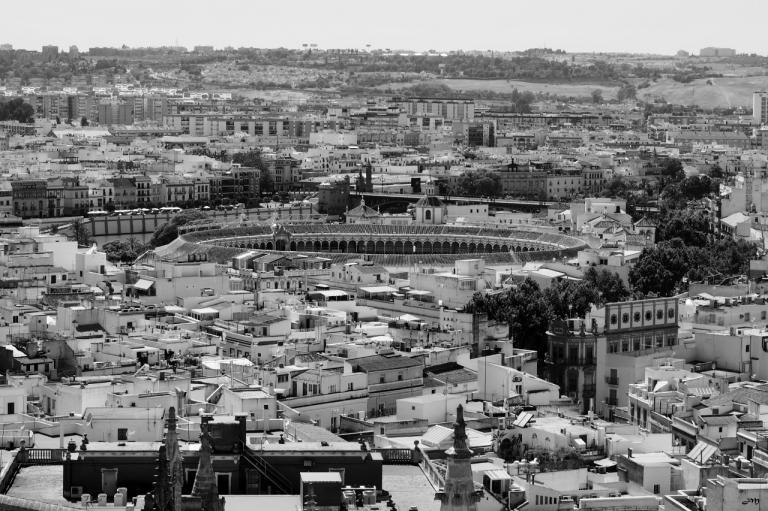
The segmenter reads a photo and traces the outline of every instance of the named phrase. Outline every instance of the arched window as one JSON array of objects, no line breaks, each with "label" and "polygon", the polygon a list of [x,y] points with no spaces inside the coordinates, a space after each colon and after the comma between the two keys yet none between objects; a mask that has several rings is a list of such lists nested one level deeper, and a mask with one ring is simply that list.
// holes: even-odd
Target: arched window
[{"label": "arched window", "polygon": [[425,213],[425,220],[431,220],[432,213],[431,210],[426,210]]}]

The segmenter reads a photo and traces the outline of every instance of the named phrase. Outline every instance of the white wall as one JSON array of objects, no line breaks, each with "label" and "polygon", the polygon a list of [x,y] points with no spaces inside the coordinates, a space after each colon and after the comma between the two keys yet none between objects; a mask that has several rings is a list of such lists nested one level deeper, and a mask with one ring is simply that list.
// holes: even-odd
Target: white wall
[{"label": "white wall", "polygon": [[429,424],[434,424],[449,421],[454,414],[457,406],[466,402],[465,396],[461,395],[440,393],[412,398],[407,398],[396,400],[396,412],[398,420],[404,421],[411,420],[423,419],[427,420]]}]

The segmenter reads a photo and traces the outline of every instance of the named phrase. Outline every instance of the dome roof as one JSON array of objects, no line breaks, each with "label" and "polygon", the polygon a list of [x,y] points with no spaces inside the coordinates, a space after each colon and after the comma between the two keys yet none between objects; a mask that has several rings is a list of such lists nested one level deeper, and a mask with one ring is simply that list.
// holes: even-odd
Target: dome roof
[{"label": "dome roof", "polygon": [[443,204],[441,200],[435,196],[425,196],[416,201],[415,207],[442,207]]},{"label": "dome roof", "polygon": [[346,213],[346,216],[366,218],[377,218],[381,216],[381,213],[365,205],[364,197],[361,201],[360,205]]}]

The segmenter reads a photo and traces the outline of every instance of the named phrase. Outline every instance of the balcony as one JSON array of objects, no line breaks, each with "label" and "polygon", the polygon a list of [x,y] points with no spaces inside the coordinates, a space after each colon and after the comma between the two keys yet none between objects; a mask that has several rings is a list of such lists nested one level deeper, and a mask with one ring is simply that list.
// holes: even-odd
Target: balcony
[{"label": "balcony", "polygon": [[764,467],[768,467],[768,453],[758,449],[753,451],[752,462],[759,464]]},{"label": "balcony", "polygon": [[618,385],[619,381],[618,376],[614,376],[610,375],[605,377],[605,380],[607,384],[612,385]]},{"label": "balcony", "polygon": [[553,362],[558,365],[575,366],[595,366],[595,358],[581,358],[577,357],[575,358],[568,358],[560,359]]},{"label": "balcony", "polygon": [[672,417],[672,429],[685,434],[689,437],[695,439],[698,432],[696,427],[693,423],[686,420],[680,417]]},{"label": "balcony", "polygon": [[644,387],[642,388],[635,386],[630,385],[628,393],[630,397],[647,402],[649,402],[649,393]]}]

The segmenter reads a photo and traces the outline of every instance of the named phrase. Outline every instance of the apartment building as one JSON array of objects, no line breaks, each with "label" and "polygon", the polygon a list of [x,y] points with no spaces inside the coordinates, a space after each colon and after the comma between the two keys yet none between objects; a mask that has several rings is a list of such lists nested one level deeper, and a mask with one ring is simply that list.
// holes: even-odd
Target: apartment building
[{"label": "apartment building", "polygon": [[49,212],[48,207],[47,181],[43,180],[21,180],[11,182],[13,211],[14,215],[22,218],[37,217],[47,217]]},{"label": "apartment building", "polygon": [[511,165],[497,171],[500,178],[501,186],[501,190],[503,194],[508,194],[518,197],[537,199],[546,199],[548,187],[546,171],[534,169],[527,166],[521,166]]},{"label": "apartment building", "polygon": [[299,189],[302,175],[301,161],[288,155],[277,155],[273,158],[267,158],[265,161],[267,168],[266,172],[269,172],[274,184],[275,191],[282,192],[294,191]]},{"label": "apartment building", "polygon": [[337,433],[341,416],[366,414],[368,410],[368,375],[362,372],[344,372],[340,367],[331,369],[319,368],[307,368],[291,377],[288,390],[280,401],[284,405],[310,419],[317,425]]},{"label": "apartment building", "polygon": [[604,334],[597,337],[596,348],[596,369],[595,373],[597,385],[595,398],[597,411],[604,416],[613,417],[615,407],[628,407],[628,395],[629,385],[641,380],[644,376],[645,367],[654,365],[655,360],[672,357],[678,345],[678,298],[672,297],[622,302],[607,304],[605,308]]},{"label": "apartment building", "polygon": [[411,116],[422,116],[429,115],[441,117],[446,120],[457,121],[472,121],[475,116],[475,107],[474,100],[467,99],[432,98],[426,97],[417,97],[413,98],[392,98],[392,103],[400,108],[400,110]]},{"label": "apartment building", "polygon": [[583,193],[585,184],[585,178],[583,174],[579,172],[559,172],[555,173],[548,173],[546,177],[547,200],[566,200]]},{"label": "apartment building", "polygon": [[562,395],[566,395],[581,405],[582,412],[587,412],[591,407],[594,411],[597,384],[596,379],[596,351],[598,347],[598,337],[604,336],[604,316],[597,314],[583,319],[555,320],[547,331],[547,355],[544,365],[544,372],[546,378],[559,386]]},{"label": "apartment building", "polygon": [[368,395],[368,416],[386,415],[395,413],[397,399],[421,395],[423,391],[423,366],[420,361],[404,356],[393,356],[373,355],[365,357],[350,359],[345,362],[345,371],[366,373],[367,377]]}]

